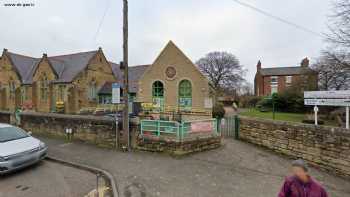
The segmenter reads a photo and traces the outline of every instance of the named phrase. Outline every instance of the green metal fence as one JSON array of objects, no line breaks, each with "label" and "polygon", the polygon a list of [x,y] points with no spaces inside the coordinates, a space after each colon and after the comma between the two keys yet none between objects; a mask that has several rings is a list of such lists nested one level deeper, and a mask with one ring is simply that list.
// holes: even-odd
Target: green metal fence
[{"label": "green metal fence", "polygon": [[159,136],[174,138],[178,141],[181,141],[187,137],[191,135],[211,134],[215,135],[219,135],[217,121],[216,119],[209,119],[205,120],[187,121],[181,123],[174,121],[151,120],[141,120],[141,136],[147,135],[150,136],[154,136],[161,137]]}]

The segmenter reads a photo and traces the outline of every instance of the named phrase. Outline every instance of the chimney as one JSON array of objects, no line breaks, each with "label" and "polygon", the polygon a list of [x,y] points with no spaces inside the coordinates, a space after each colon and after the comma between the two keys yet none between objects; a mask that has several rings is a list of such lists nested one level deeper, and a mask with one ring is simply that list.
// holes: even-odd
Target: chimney
[{"label": "chimney", "polygon": [[98,50],[101,51],[102,51],[102,47],[99,47]]},{"label": "chimney", "polygon": [[257,64],[257,71],[260,71],[262,66],[261,65],[261,61],[259,60]]},{"label": "chimney", "polygon": [[3,51],[4,53],[8,52],[8,49],[4,48]]},{"label": "chimney", "polygon": [[301,63],[301,67],[308,67],[310,62],[308,58],[307,57],[303,59]]},{"label": "chimney", "polygon": [[47,54],[45,53],[43,53],[43,58],[47,59],[45,58],[47,58]]}]

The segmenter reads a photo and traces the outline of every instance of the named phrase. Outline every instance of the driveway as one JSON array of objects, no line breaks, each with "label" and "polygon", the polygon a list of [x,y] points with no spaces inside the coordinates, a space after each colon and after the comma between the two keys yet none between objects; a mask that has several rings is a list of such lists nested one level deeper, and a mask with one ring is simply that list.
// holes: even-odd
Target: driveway
[{"label": "driveway", "polygon": [[87,194],[96,187],[96,175],[91,173],[48,161],[44,161],[39,164],[5,176],[0,177],[0,197],[82,197]]},{"label": "driveway", "polygon": [[[144,152],[133,152],[129,153],[117,152],[113,150],[97,148],[95,146],[78,143],[64,144],[64,141],[45,138],[40,138],[49,145],[49,155],[53,155],[56,157],[105,169],[112,173],[117,180],[118,186],[122,197],[154,196],[171,197],[233,197],[275,197],[288,171],[290,160],[265,150],[249,144],[231,139],[225,140],[222,148],[215,150],[191,155],[186,157],[178,158],[174,158],[164,154]],[[311,169],[311,174],[325,186],[331,197],[341,197],[350,196],[350,182],[340,178],[315,169]]]}]

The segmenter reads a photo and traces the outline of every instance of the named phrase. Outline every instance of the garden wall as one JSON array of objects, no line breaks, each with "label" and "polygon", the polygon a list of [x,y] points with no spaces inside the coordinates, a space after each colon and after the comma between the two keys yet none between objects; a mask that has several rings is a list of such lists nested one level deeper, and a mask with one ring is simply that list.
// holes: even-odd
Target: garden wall
[{"label": "garden wall", "polygon": [[66,129],[72,129],[73,134],[72,137],[73,140],[78,140],[89,143],[96,144],[100,146],[109,147],[115,147],[115,121],[111,118],[91,116],[74,115],[58,114],[49,113],[23,112],[21,115],[21,127],[26,130],[32,132],[33,134],[49,136],[67,138],[68,140],[68,136],[66,133]]},{"label": "garden wall", "polygon": [[6,111],[0,111],[0,123],[5,123],[9,124],[11,120],[11,113]]},{"label": "garden wall", "polygon": [[345,129],[310,125],[295,123],[277,121],[248,118],[246,117],[241,117],[240,122],[240,139],[261,146],[265,147],[274,151],[280,153],[297,158],[301,158],[311,163],[311,164],[338,174],[342,176],[350,177],[350,131]]}]

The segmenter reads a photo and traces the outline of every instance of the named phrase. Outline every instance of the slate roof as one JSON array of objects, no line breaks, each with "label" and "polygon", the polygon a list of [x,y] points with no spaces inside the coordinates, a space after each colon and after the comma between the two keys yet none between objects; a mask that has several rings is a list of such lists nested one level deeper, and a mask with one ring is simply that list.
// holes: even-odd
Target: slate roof
[{"label": "slate roof", "polygon": [[40,58],[35,58],[18,54],[10,52],[7,52],[7,54],[14,65],[15,68],[20,76],[21,79],[24,84],[30,83],[28,82],[31,81],[32,81],[33,75],[31,74],[36,67],[40,61]]},{"label": "slate roof", "polygon": [[[146,70],[150,65],[139,65],[135,66],[130,66],[128,71],[129,73],[129,92],[133,93],[137,93],[138,89],[138,82],[141,77]],[[120,65],[117,64],[110,61],[114,75],[117,77],[119,83],[122,85],[124,84],[123,77],[123,73],[120,69]]]},{"label": "slate roof", "polygon": [[[54,81],[56,83],[67,83],[72,82],[79,73],[86,68],[90,60],[99,51],[97,50],[93,51],[83,52],[78,53],[58,56],[47,57],[52,66],[55,72],[58,76],[58,80]],[[32,84],[33,76],[36,69],[39,63],[42,58],[36,58],[13,53],[11,52],[5,52],[10,58],[19,74],[22,80],[22,84]],[[136,93],[138,90],[138,81],[146,70],[150,65],[140,65],[136,66],[129,66],[129,91],[132,93]],[[120,69],[119,65],[112,62],[108,62],[111,64],[112,70],[118,81],[123,86],[123,73]],[[102,92],[111,93],[111,84],[107,83],[99,90]]]},{"label": "slate roof", "polygon": [[114,82],[105,82],[105,83],[100,89],[98,92],[98,94],[111,94],[112,92],[112,83]]},{"label": "slate roof", "polygon": [[316,72],[308,67],[302,67],[298,66],[300,67],[285,67],[267,68],[263,68],[260,70],[260,74],[263,76],[273,76],[290,75],[296,75],[305,74],[305,72]]},{"label": "slate roof", "polygon": [[[88,64],[89,60],[99,51],[95,50],[95,51],[84,52],[72,54],[57,56],[47,57],[52,66],[55,72],[58,76],[58,79],[54,82],[61,82],[65,83],[73,81],[74,77],[78,75],[81,71],[85,69]],[[31,84],[33,77],[35,71],[41,58],[35,58],[27,56],[16,54],[11,52],[7,52],[7,54],[10,58],[21,78],[23,84]]]},{"label": "slate roof", "polygon": [[51,57],[48,58],[52,65],[58,75],[58,80],[55,81],[58,82],[71,82],[81,71],[85,69],[89,62],[94,56],[98,51],[91,51],[87,52],[84,52],[73,54],[59,56],[55,56]]}]

